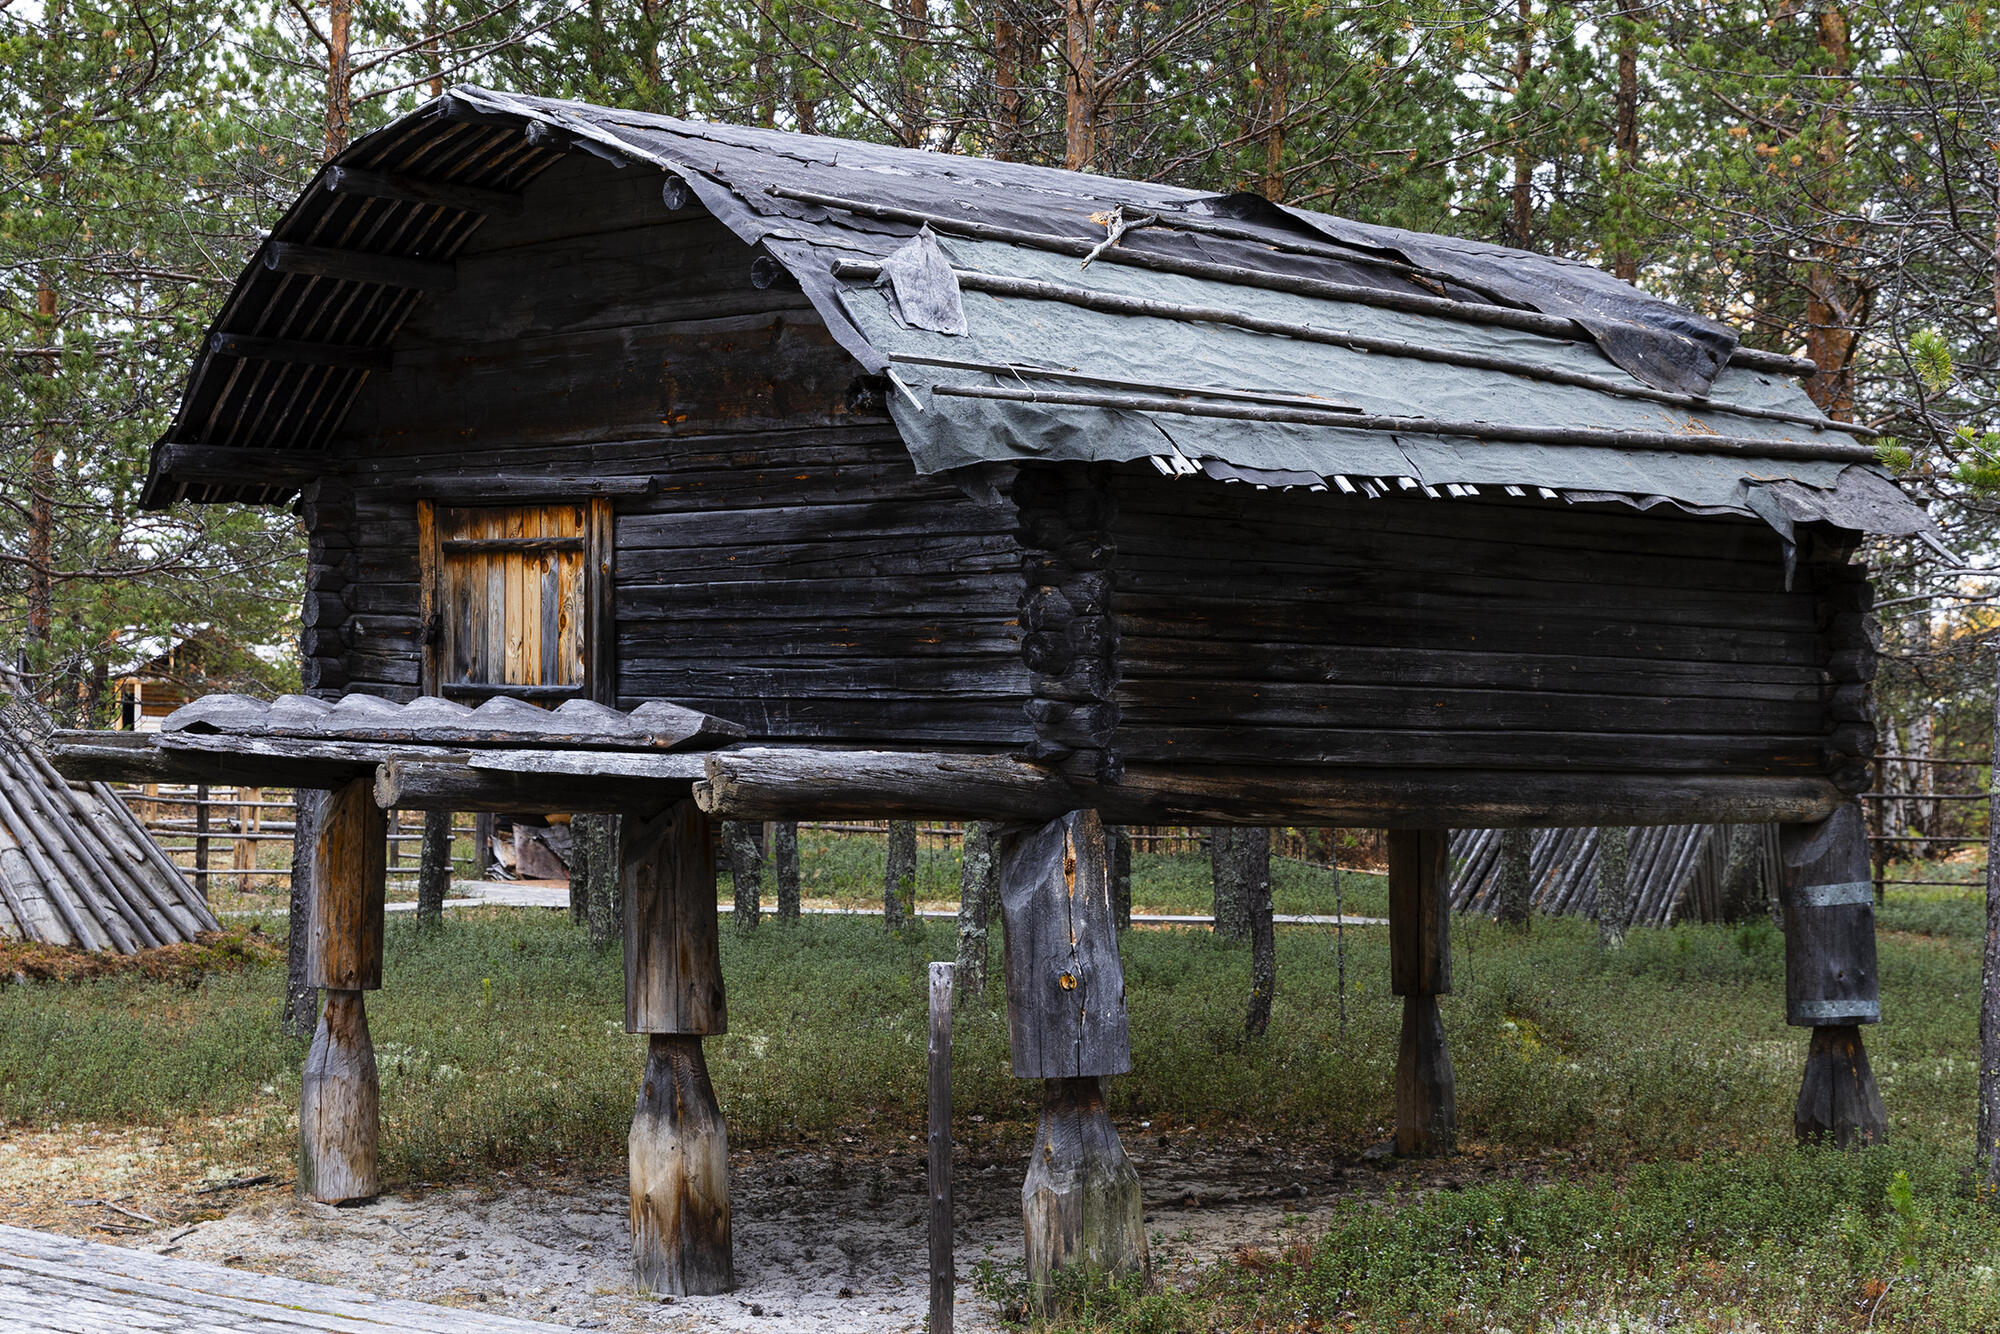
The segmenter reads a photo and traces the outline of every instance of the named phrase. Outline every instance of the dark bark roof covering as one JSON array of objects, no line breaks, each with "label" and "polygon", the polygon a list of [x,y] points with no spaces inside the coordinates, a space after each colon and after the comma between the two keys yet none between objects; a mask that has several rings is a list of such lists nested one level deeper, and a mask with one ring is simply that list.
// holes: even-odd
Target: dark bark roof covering
[{"label": "dark bark roof covering", "polygon": [[401,704],[367,694],[349,694],[334,702],[303,695],[285,695],[269,702],[241,694],[209,694],[174,711],[162,724],[162,732],[466,747],[516,747],[645,750],[711,749],[744,738],[744,726],[664,701],[649,701],[625,712],[589,700],[570,699],[551,711],[512,697],[494,697],[475,707],[438,697],[422,697]]},{"label": "dark bark roof covering", "polygon": [[[1163,185],[461,88],[347,149],[291,209],[220,315],[165,444],[321,450],[423,290],[287,269],[279,247],[304,245],[448,264],[484,215],[437,184],[517,194],[568,151],[665,173],[667,193],[692,197],[787,269],[862,368],[891,378],[890,408],[921,471],[1020,461],[1151,460],[1164,471],[1270,485],[1333,485],[1345,490],[1540,488],[1578,498],[1762,515],[1782,527],[1809,517],[1882,532],[1918,532],[1928,523],[1873,466],[1860,429],[1829,424],[1789,378],[1797,362],[1740,349],[1732,331],[1635,290],[1588,265]],[[178,471],[159,450],[147,500],[282,500],[290,486]],[[334,346],[335,356],[270,355],[269,338]],[[355,192],[354,175],[403,177],[397,189]],[[1788,483],[1782,503],[1760,493]]]}]

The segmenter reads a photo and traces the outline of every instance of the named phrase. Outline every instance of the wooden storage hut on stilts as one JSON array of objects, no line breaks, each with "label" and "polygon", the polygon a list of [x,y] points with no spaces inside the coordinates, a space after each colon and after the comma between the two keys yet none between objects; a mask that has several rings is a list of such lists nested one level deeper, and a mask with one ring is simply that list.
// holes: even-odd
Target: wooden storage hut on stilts
[{"label": "wooden storage hut on stilts", "polygon": [[315,1049],[307,1149],[333,1169],[300,1177],[321,1198],[373,1190],[373,1081],[361,996],[380,983],[381,809],[623,811],[628,1027],[651,1041],[632,1139],[634,1276],[650,1288],[710,1292],[731,1283],[724,1129],[701,1055],[727,1018],[717,954],[711,820],[946,817],[998,821],[1013,1070],[1044,1083],[1044,1117],[1023,1199],[1032,1273],[1145,1266],[1137,1190],[1102,1095],[1132,1059],[1099,823],[1388,827],[1393,984],[1405,1000],[1396,1139],[1410,1153],[1449,1146],[1456,1120],[1438,999],[1449,991],[1447,829],[1778,822],[1789,920],[1787,1016],[1816,1032],[1801,1124],[1846,1139],[1882,1131],[1856,1025],[1878,1017],[1865,835],[1855,804],[1873,754],[1871,588],[1853,556],[1862,534],[1921,532],[1927,521],[1874,464],[1866,430],[1825,421],[1791,379],[1812,370],[1580,265],[1197,191],[460,88],[352,146],[322,170],[245,272],[196,361],[179,417],[155,451],[148,502],[296,504],[311,546],[303,648],[312,700],[200,705],[158,738],[70,737],[71,773],[198,773],[332,790],[320,831],[313,981],[336,990]]}]

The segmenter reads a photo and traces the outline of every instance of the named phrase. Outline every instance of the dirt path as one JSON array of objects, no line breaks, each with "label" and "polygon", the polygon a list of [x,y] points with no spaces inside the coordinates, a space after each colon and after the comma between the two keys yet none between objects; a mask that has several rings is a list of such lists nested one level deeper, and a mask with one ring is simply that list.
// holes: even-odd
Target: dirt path
[{"label": "dirt path", "polygon": [[[800,1330],[860,1334],[921,1329],[926,1305],[924,1173],[917,1146],[887,1148],[854,1143],[733,1154],[737,1292],[721,1297],[656,1300],[631,1293],[626,1276],[626,1202],[623,1176],[499,1175],[488,1185],[398,1191],[368,1206],[346,1209],[298,1202],[283,1178],[244,1188],[202,1189],[192,1159],[153,1132],[75,1136],[10,1134],[0,1139],[0,1219],[298,1279],[333,1283],[391,1296],[605,1330]],[[1473,1156],[1428,1169],[1383,1169],[1346,1154],[1332,1156],[1271,1141],[1219,1140],[1127,1127],[1127,1143],[1144,1183],[1156,1271],[1165,1279],[1244,1247],[1279,1247],[1314,1233],[1333,1207],[1382,1194],[1391,1178],[1440,1184],[1497,1170]],[[989,1261],[1017,1274],[1020,1183],[1029,1127],[1006,1127],[962,1148],[956,1170],[961,1330],[998,1330],[1001,1312],[972,1285],[976,1266]]]}]

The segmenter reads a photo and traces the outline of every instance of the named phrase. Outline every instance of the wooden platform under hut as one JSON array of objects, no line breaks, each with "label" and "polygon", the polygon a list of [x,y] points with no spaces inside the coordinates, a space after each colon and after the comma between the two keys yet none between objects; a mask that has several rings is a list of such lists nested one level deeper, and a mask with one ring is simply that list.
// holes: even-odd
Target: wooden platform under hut
[{"label": "wooden platform under hut", "polygon": [[[1341,826],[1389,829],[1389,954],[1403,1019],[1395,1142],[1404,1153],[1448,1152],[1457,1128],[1449,1051],[1449,829],[1778,824],[1790,1022],[1814,1030],[1797,1127],[1847,1143],[1884,1132],[1857,1026],[1879,1017],[1866,833],[1855,805],[1875,750],[1873,589],[1855,555],[1865,533],[1932,535],[1928,519],[1876,464],[1868,427],[1825,419],[1794,380],[1816,370],[1577,263],[1355,222],[1263,200],[459,87],[347,148],[315,177],[242,276],[197,355],[178,416],[154,450],[146,502],[292,505],[309,535],[301,652],[310,703],[226,704],[152,740],[67,739],[72,774],[224,778],[323,790],[313,854],[312,981],[330,992],[304,1085],[302,1191],[332,1201],[375,1191],[375,1073],[362,997],[380,984],[382,809],[620,813],[628,1029],[649,1039],[631,1141],[634,1282],[651,1290],[718,1291],[733,1282],[726,1135],[702,1049],[728,1022],[717,940],[712,821],[945,818],[995,822],[1014,1074],[1042,1081],[1043,1115],[1023,1200],[1031,1283],[1047,1295],[1065,1270],[1145,1271],[1139,1190],[1103,1093],[1132,1060],[1102,825]],[[663,746],[640,717],[661,700],[712,723]]]}]

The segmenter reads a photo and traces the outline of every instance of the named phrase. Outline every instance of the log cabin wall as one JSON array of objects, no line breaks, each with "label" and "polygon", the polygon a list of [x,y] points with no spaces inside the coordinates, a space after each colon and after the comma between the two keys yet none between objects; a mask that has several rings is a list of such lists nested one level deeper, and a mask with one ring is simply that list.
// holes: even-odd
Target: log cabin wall
[{"label": "log cabin wall", "polygon": [[521,217],[490,219],[459,257],[457,290],[430,298],[396,337],[396,370],[375,375],[354,404],[332,448],[355,461],[346,479],[320,485],[340,503],[306,515],[322,584],[341,584],[338,612],[327,602],[307,684],[406,699],[419,692],[422,666],[417,496],[458,504],[483,495],[513,503],[610,491],[615,511],[612,607],[618,705],[663,697],[745,723],[753,736],[895,743],[1007,745],[1026,740],[1028,680],[1017,627],[1021,561],[1011,503],[977,503],[952,486],[920,478],[878,400],[856,392],[859,366],[835,344],[800,292],[783,285],[760,291],[750,279],[754,252],[698,208],[671,213],[660,200],[661,177],[572,156],[535,181]]},{"label": "log cabin wall", "polygon": [[1853,545],[1823,541],[1803,530],[1794,590],[1785,590],[1785,554],[1777,533],[1757,520],[1514,500],[1379,499],[1164,478],[1130,466],[1113,473],[1110,530],[1118,659],[1114,748],[1124,764],[1159,763],[1197,754],[1204,763],[1575,771],[1684,776],[1827,774],[1852,791],[1864,784],[1873,735],[1865,698],[1874,667],[1864,570],[1847,562]]}]

